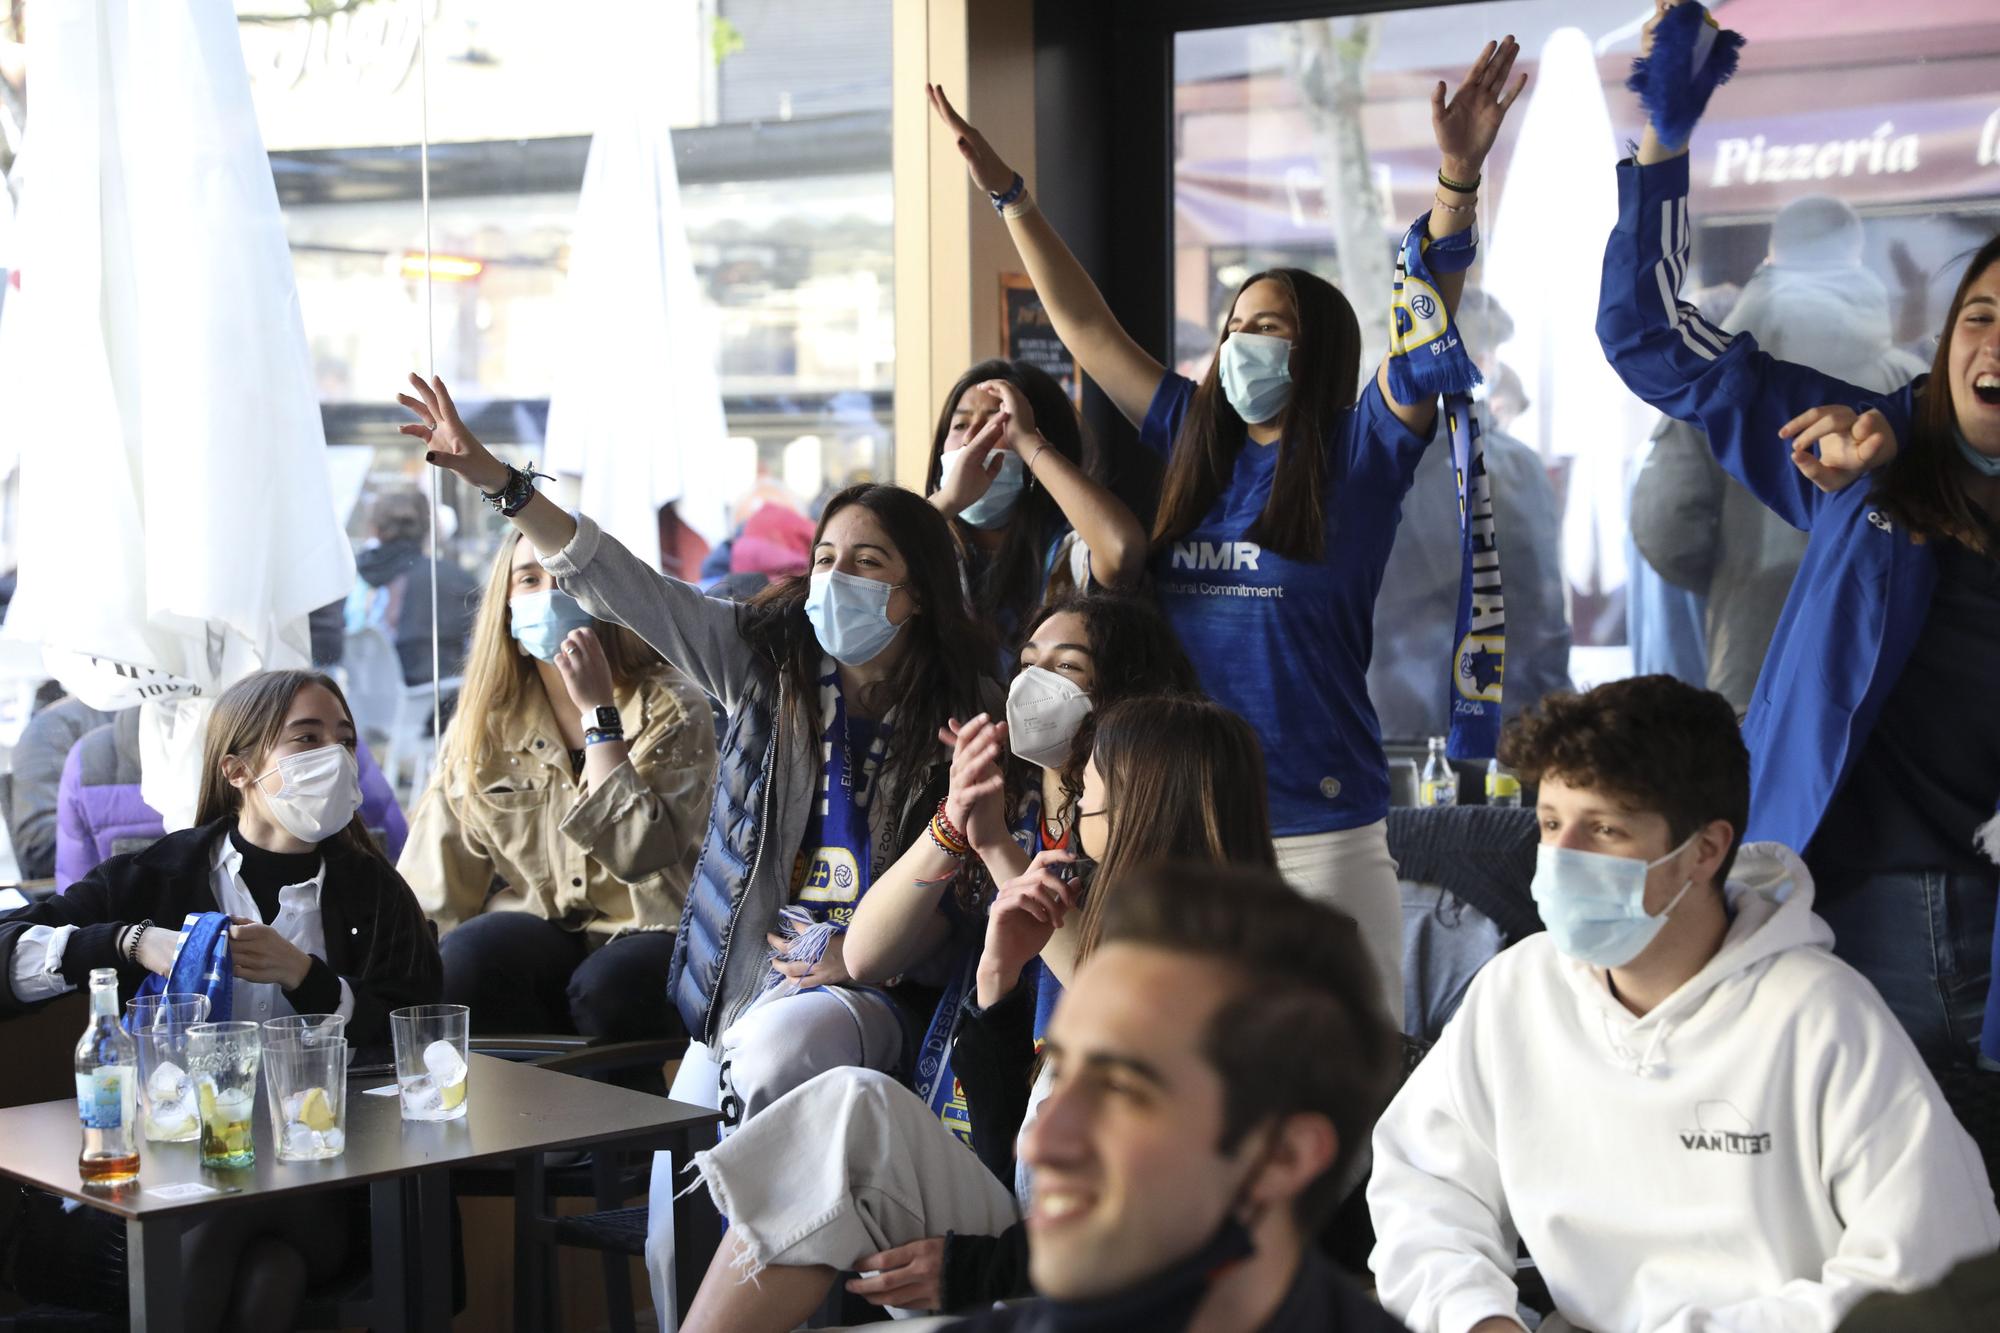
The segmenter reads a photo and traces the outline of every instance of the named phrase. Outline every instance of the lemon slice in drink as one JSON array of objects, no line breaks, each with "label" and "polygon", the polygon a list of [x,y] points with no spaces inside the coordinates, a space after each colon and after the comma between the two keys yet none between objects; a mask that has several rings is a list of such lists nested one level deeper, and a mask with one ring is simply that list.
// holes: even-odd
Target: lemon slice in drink
[{"label": "lemon slice in drink", "polygon": [[297,1118],[311,1130],[322,1132],[333,1129],[335,1121],[326,1090],[315,1086],[304,1093]]},{"label": "lemon slice in drink", "polygon": [[458,1082],[446,1085],[441,1088],[442,1104],[445,1110],[454,1110],[463,1103],[466,1093],[466,1080],[461,1078]]},{"label": "lemon slice in drink", "polygon": [[216,1132],[220,1132],[221,1120],[218,1109],[216,1094],[213,1084],[205,1081],[197,1081],[196,1088],[199,1114],[202,1122]]}]

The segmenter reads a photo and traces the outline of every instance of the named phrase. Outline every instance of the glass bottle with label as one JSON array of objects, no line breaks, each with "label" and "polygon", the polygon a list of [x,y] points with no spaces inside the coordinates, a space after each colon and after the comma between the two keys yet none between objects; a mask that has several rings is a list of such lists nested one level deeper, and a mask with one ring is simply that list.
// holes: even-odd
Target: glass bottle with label
[{"label": "glass bottle with label", "polygon": [[135,1179],[139,1170],[136,1043],[119,1022],[118,976],[113,968],[92,969],[89,981],[90,1023],[75,1049],[75,1073],[82,1132],[82,1145],[79,1161],[80,1176],[87,1185],[115,1186]]},{"label": "glass bottle with label", "polygon": [[1429,739],[1429,753],[1421,775],[1418,805],[1428,807],[1457,805],[1458,781],[1456,772],[1446,754],[1446,740],[1442,736]]},{"label": "glass bottle with label", "polygon": [[1521,805],[1522,791],[1520,780],[1514,772],[1496,758],[1490,761],[1485,780],[1485,792],[1487,806],[1517,808]]}]

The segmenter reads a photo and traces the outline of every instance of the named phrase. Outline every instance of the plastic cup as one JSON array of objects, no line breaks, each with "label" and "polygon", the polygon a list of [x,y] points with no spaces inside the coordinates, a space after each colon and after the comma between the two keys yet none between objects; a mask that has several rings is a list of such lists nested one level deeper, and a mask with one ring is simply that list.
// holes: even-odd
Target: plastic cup
[{"label": "plastic cup", "polygon": [[323,1160],[339,1156],[345,1149],[345,1093],[349,1048],[344,1036],[345,1019],[335,1015],[293,1015],[265,1022],[262,1043],[262,1058],[275,1148],[280,1161]]},{"label": "plastic cup", "polygon": [[188,1035],[189,1069],[193,1077],[200,1120],[201,1161],[204,1166],[233,1168],[251,1165],[255,1161],[253,1119],[262,1045],[259,1024],[247,1021],[193,1024]]},{"label": "plastic cup", "polygon": [[468,1063],[469,1009],[461,1005],[421,1005],[392,1011],[390,1017],[403,1120],[445,1121],[465,1116],[469,1077]]},{"label": "plastic cup", "polygon": [[187,1051],[188,1032],[195,1024],[207,1021],[210,1001],[206,996],[182,993],[166,993],[135,998],[127,1003],[126,1026],[133,1036],[137,1053],[141,1118],[145,1139],[154,1142],[193,1142],[199,1137],[200,1120]]}]

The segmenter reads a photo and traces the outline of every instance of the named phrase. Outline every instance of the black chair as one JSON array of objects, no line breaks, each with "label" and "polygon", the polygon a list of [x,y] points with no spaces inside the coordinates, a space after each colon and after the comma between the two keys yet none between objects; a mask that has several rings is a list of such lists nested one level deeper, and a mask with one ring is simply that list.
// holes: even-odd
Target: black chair
[{"label": "black chair", "polygon": [[[520,1329],[557,1327],[560,1297],[555,1256],[563,1244],[597,1251],[601,1257],[608,1323],[614,1333],[637,1333],[628,1260],[643,1256],[648,1208],[625,1206],[627,1200],[650,1190],[650,1153],[628,1161],[626,1153],[594,1152],[582,1161],[551,1168],[541,1156],[522,1160],[511,1172],[462,1173],[477,1191],[510,1194],[515,1200],[515,1326]],[[686,1051],[685,1037],[592,1045],[576,1040],[532,1058],[537,1067],[634,1088],[664,1097],[667,1090],[661,1069]],[[579,1215],[559,1215],[552,1206],[556,1199],[579,1197],[593,1199],[594,1211]],[[703,1238],[695,1234],[685,1239],[698,1245]],[[719,1218],[712,1239],[720,1243]]]}]

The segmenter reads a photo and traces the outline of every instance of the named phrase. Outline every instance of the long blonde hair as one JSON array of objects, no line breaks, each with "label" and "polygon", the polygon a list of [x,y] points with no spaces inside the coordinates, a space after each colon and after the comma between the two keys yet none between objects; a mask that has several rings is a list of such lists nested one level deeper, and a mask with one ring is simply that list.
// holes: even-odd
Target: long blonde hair
[{"label": "long blonde hair", "polygon": [[[512,563],[521,535],[515,530],[502,539],[481,596],[453,719],[446,728],[435,781],[442,782],[455,770],[483,762],[502,737],[500,722],[516,715],[532,690],[542,690],[535,659],[522,650],[512,635],[509,608]],[[660,666],[660,657],[632,631],[600,619],[592,623],[605,652],[615,687],[622,692],[637,677]]]},{"label": "long blonde hair", "polygon": [[[320,672],[294,669],[253,673],[227,688],[216,702],[204,733],[203,764],[195,820],[197,826],[240,814],[245,796],[221,771],[226,757],[238,757],[254,770],[282,736],[286,719],[298,692],[310,685],[322,686],[335,698],[351,726],[353,714],[338,683]],[[334,837],[355,850],[384,859],[358,810],[351,822]]]}]

